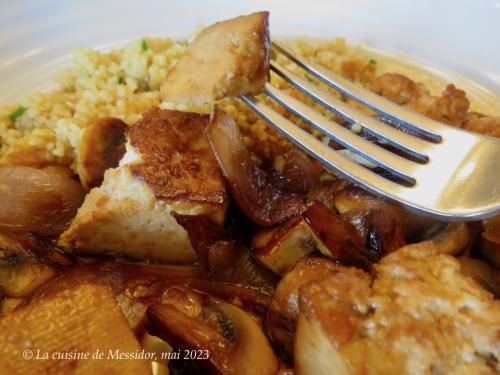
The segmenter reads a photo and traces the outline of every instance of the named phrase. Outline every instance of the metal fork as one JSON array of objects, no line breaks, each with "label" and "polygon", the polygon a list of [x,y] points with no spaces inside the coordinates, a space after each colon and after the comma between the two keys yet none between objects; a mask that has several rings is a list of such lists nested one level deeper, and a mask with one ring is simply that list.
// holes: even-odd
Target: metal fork
[{"label": "metal fork", "polygon": [[[268,83],[261,89],[263,93],[328,137],[389,173],[381,174],[331,148],[253,96],[240,97],[251,109],[294,143],[336,173],[362,186],[373,193],[398,201],[411,209],[435,218],[448,221],[476,220],[500,214],[500,140],[457,129],[433,120],[389,101],[382,97],[360,87],[305,59],[295,57],[283,47],[273,42],[274,51],[282,54],[308,74],[341,93],[367,107],[380,115],[381,121],[349,105],[310,80],[272,61],[270,69],[293,86],[332,112],[353,124],[359,124],[365,132],[378,138],[379,144],[368,141],[352,131],[329,119],[316,110]],[[387,144],[401,151],[396,153],[380,144]],[[404,132],[390,125],[395,125],[408,130]]]}]

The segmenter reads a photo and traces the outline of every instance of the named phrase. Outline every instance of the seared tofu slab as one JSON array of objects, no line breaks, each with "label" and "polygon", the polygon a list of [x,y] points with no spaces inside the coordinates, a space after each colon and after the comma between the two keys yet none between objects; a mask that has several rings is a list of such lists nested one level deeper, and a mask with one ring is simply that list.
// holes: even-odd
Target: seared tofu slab
[{"label": "seared tofu slab", "polygon": [[458,261],[449,255],[441,254],[436,246],[430,241],[406,246],[384,257],[381,262],[375,265],[371,275],[354,268],[340,268],[303,286],[300,290],[298,301],[299,315],[295,340],[295,374],[497,374],[500,370],[500,302],[469,278],[461,273]]},{"label": "seared tofu slab", "polygon": [[2,374],[150,374],[149,363],[142,359],[117,359],[119,355],[135,355],[143,350],[128,325],[111,292],[103,285],[84,284],[41,299],[20,308],[0,320],[0,366]]},{"label": "seared tofu slab", "polygon": [[196,37],[185,53],[169,72],[165,82],[161,88],[162,100],[172,103],[201,106],[225,97],[258,92],[268,79],[270,54],[271,46],[269,36],[269,12],[257,12],[249,15],[238,17],[211,25],[200,32]]},{"label": "seared tofu slab", "polygon": [[190,244],[187,233],[170,214],[174,212],[185,215],[205,215],[219,223],[223,223],[227,202],[223,178],[205,133],[208,116],[198,114],[153,108],[144,114],[143,119],[130,127],[127,132],[127,150],[118,168],[107,170],[101,186],[90,191],[69,228],[59,239],[59,245],[81,254],[96,254],[115,253],[138,259],[174,263],[190,263],[195,261],[195,253]]}]

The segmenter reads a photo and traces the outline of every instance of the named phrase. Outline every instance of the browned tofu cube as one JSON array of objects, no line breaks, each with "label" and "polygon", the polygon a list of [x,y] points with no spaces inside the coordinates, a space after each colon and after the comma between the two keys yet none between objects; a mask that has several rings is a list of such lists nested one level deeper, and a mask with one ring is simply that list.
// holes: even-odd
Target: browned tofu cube
[{"label": "browned tofu cube", "polygon": [[269,12],[257,12],[252,14],[238,17],[214,24],[201,31],[177,63],[169,72],[165,82],[161,88],[162,100],[173,103],[200,106],[225,97],[258,92],[267,81],[269,75],[270,45],[268,22]]},{"label": "browned tofu cube", "polygon": [[90,191],[69,228],[60,236],[59,245],[81,254],[105,254],[110,252],[138,259],[146,259],[171,263],[192,263],[196,258],[186,231],[176,222],[170,213],[175,212],[185,215],[205,215],[222,225],[227,205],[227,199],[223,177],[204,131],[208,121],[208,116],[192,113],[153,108],[144,114],[143,119],[128,129],[126,146],[127,150],[118,168],[108,170],[101,186]]}]

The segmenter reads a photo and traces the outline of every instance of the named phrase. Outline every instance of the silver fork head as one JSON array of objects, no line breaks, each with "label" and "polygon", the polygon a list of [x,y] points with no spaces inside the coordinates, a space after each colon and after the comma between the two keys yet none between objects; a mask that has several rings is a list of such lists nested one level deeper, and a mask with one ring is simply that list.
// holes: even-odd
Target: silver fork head
[{"label": "silver fork head", "polygon": [[[313,66],[303,59],[299,60],[279,46],[278,51],[283,52],[300,67],[323,82],[373,109],[393,122],[426,137],[424,138],[402,132],[351,107],[331,93],[301,76],[273,62],[272,69],[294,87],[336,114],[353,123],[359,123],[364,130],[404,152],[403,156],[395,154],[385,147],[367,141],[349,130],[330,120],[317,111],[270,84],[265,85],[263,93],[326,135],[356,154],[391,173],[397,180],[382,176],[329,147],[254,97],[244,96],[240,98],[261,117],[297,145],[337,173],[363,186],[374,193],[397,201],[424,214],[448,221],[470,220],[483,218],[500,214],[500,140],[459,130],[426,118],[416,113],[394,104],[323,69],[317,74],[319,68]],[[385,111],[388,102],[389,113]]]}]

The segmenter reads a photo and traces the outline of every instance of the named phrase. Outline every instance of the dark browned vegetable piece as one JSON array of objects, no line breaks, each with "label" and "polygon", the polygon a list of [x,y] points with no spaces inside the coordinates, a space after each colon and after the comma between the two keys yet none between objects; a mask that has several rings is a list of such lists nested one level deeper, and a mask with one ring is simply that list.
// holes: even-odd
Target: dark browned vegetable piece
[{"label": "dark browned vegetable piece", "polygon": [[125,131],[128,124],[117,118],[105,118],[97,121],[86,128],[81,141],[78,157],[78,172],[82,184],[87,190],[93,187],[100,185],[103,179],[104,173],[107,169],[118,166],[119,162],[125,153]]},{"label": "dark browned vegetable piece", "polygon": [[6,297],[17,298],[23,298],[33,293],[36,289],[56,276],[62,271],[75,264],[75,260],[54,247],[53,243],[33,235],[21,235],[0,231],[0,289]]},{"label": "dark browned vegetable piece", "polygon": [[167,303],[154,305],[147,309],[147,328],[150,333],[163,339],[176,348],[200,351],[200,360],[206,360],[212,373],[219,374],[236,374],[241,375],[252,374],[275,374],[278,369],[278,361],[265,335],[257,323],[249,315],[239,308],[230,304],[207,301],[200,303],[196,303],[190,308],[180,307],[180,309],[169,304],[167,299]]},{"label": "dark browned vegetable piece", "polygon": [[375,257],[379,258],[402,247],[406,244],[404,233],[399,223],[392,213],[392,212],[383,208],[378,209],[350,209],[340,216],[342,219],[352,224],[357,229],[363,240],[366,248],[372,252]]},{"label": "dark browned vegetable piece", "polygon": [[301,194],[306,194],[312,189],[320,183],[320,173],[321,169],[303,152],[297,148],[292,148],[283,155],[284,163],[281,173],[282,181],[282,187],[290,191]]},{"label": "dark browned vegetable piece", "polygon": [[254,287],[266,293],[271,294],[273,293],[277,278],[275,274],[258,262],[250,251],[235,241],[230,239],[228,234],[223,231],[223,229],[208,218],[203,216],[183,215],[172,213],[176,220],[182,227],[188,231],[191,243],[197,254],[200,267],[206,276],[216,281],[241,284]]},{"label": "dark browned vegetable piece", "polygon": [[363,239],[357,230],[349,223],[344,221],[336,214],[330,210],[322,203],[317,201],[308,208],[303,214],[304,217],[313,230],[323,243],[330,251],[333,259],[344,265],[355,266],[366,270],[371,268],[371,264],[377,260],[377,257],[372,254],[364,248]]},{"label": "dark browned vegetable piece", "polygon": [[212,111],[208,128],[208,133],[212,147],[233,196],[241,210],[254,222],[263,226],[271,226],[287,220],[302,211],[304,207],[304,198],[300,195],[281,188],[253,163],[250,153],[247,149],[237,125],[233,119],[215,105]]},{"label": "dark browned vegetable piece", "polygon": [[252,251],[258,259],[274,272],[279,275],[284,275],[291,270],[299,259],[315,251],[319,251],[324,255],[329,256],[329,251],[315,234],[307,222],[301,216],[297,216],[282,224],[273,228],[264,228],[253,237],[252,242]]}]

